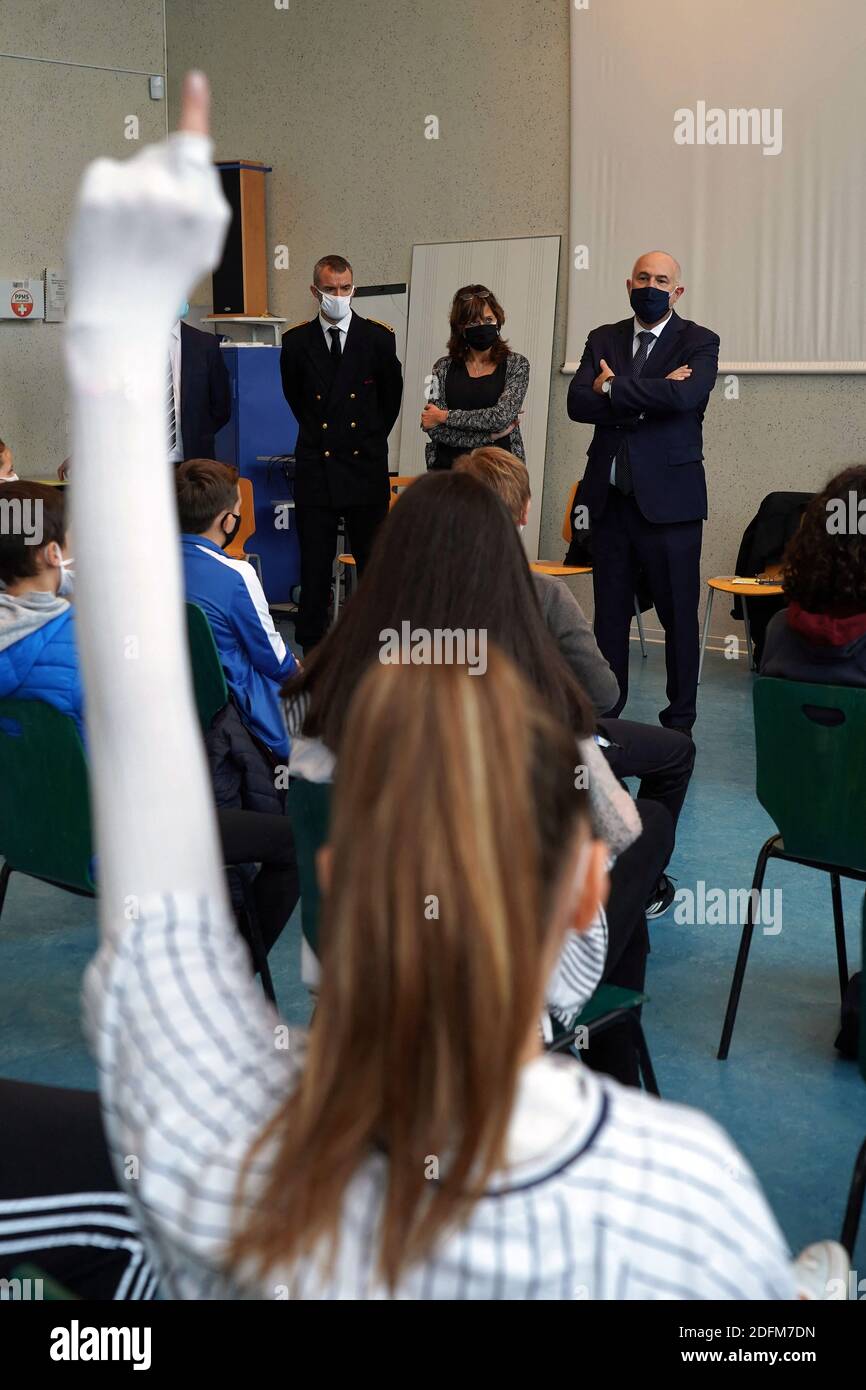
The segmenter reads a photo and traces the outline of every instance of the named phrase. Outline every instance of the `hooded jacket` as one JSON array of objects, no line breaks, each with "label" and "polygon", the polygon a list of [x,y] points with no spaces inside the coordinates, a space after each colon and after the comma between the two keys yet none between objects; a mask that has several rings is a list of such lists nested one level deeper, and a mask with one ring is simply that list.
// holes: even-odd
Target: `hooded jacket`
[{"label": "hooded jacket", "polygon": [[845,617],[834,617],[828,614],[808,612],[792,601],[788,607],[774,616],[768,626],[760,669],[762,675],[823,684],[851,686],[866,686],[866,613]]},{"label": "hooded jacket", "polygon": [[68,601],[48,592],[33,591],[17,597],[0,590],[0,697],[42,701],[73,718],[83,740],[83,697],[72,609]]}]

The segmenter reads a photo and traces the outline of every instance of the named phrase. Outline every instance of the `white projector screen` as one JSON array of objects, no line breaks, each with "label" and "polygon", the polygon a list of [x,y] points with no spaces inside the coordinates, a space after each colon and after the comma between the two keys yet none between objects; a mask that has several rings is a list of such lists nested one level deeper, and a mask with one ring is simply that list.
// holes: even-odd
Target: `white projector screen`
[{"label": "white projector screen", "polygon": [[667,249],[680,261],[685,292],[677,311],[721,334],[720,371],[866,372],[866,178],[864,174],[864,126],[866,122],[866,3],[862,0],[826,0],[818,5],[788,0],[729,0],[724,4],[669,0],[571,0],[571,251],[565,372],[575,370],[589,329],[630,315],[624,282],[640,252]]}]

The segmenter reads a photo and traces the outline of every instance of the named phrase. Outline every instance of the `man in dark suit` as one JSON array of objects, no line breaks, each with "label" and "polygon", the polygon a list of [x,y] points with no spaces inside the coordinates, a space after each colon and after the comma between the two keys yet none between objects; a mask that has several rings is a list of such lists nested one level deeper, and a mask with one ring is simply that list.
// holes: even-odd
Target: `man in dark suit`
[{"label": "man in dark suit", "polygon": [[593,574],[596,638],[619,683],[620,697],[610,714],[616,717],[627,702],[629,635],[638,572],[643,572],[665,634],[668,706],[659,714],[660,723],[689,733],[695,720],[699,650],[697,613],[700,595],[699,569],[703,521],[707,516],[707,494],[703,464],[702,419],[717,376],[719,337],[711,331],[679,316],[673,306],[684,292],[678,263],[664,252],[642,255],[626,283],[635,317],[592,330],[568,392],[569,418],[595,426],[578,500],[588,508],[593,537]]},{"label": "man in dark suit", "polygon": [[173,386],[169,395],[167,386],[169,424],[169,458],[174,463],[198,458],[213,459],[216,434],[231,418],[231,384],[218,339],[214,334],[196,329],[178,319],[171,334],[169,356]]},{"label": "man in dark suit", "polygon": [[281,372],[284,395],[299,425],[294,495],[301,564],[301,591],[295,638],[306,652],[325,635],[339,520],[344,517],[348,542],[360,575],[368,559],[376,529],[387,513],[390,499],[388,475],[388,436],[399,414],[402,395],[402,375],[392,328],[352,312],[353,268],[342,256],[330,255],[316,263],[311,291],[320,309],[313,319],[294,326],[282,336]]}]

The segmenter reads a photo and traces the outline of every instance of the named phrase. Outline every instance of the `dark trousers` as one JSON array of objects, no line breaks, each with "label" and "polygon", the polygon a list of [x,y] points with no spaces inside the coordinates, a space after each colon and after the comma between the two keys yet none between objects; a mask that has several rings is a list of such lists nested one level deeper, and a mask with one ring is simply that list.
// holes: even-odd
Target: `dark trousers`
[{"label": "dark trousers", "polygon": [[217,811],[224,863],[229,866],[260,864],[252,889],[259,926],[265,950],[269,951],[288,921],[299,898],[299,880],[296,856],[290,821],[287,816],[244,810],[220,809]]},{"label": "dark trousers", "polygon": [[699,655],[698,610],[700,595],[700,559],[703,523],[699,520],[675,523],[651,523],[644,518],[633,496],[626,496],[611,486],[604,511],[592,520],[593,546],[594,631],[599,646],[617,678],[621,697],[608,714],[615,718],[625,706],[628,692],[629,638],[638,573],[642,570],[665,634],[668,706],[658,715],[663,726],[691,728],[695,720]]},{"label": "dark trousers", "polygon": [[[645,907],[649,896],[673,850],[674,824],[667,810],[657,802],[637,800],[643,832],[634,843],[618,857],[610,874],[610,888],[606,910],[608,923],[608,955],[602,982],[642,993],[645,981],[646,959],[650,949]],[[582,1056],[591,1069],[607,1074],[627,1085],[640,1085],[637,1060],[628,1030],[622,1026],[615,1026],[596,1036]]]},{"label": "dark trousers", "polygon": [[617,778],[640,777],[638,798],[643,801],[653,801],[665,806],[676,828],[695,762],[695,746],[692,740],[679,731],[629,720],[604,718],[599,721],[599,729],[611,741],[612,747],[601,749]]},{"label": "dark trousers", "polygon": [[355,561],[359,578],[369,557],[376,531],[388,512],[388,499],[373,505],[338,508],[297,504],[295,514],[300,548],[301,590],[295,633],[296,642],[306,651],[320,641],[327,629],[332,573],[337,545],[338,524],[341,517],[345,519],[347,542]]},{"label": "dark trousers", "polygon": [[[120,1191],[110,1162],[97,1093],[4,1080],[0,1084],[0,1278],[10,1278],[17,1267],[30,1264],[77,1296],[85,1300],[150,1299],[155,1296],[157,1282],[125,1196]],[[30,1298],[38,1297],[38,1287],[30,1286]]]}]

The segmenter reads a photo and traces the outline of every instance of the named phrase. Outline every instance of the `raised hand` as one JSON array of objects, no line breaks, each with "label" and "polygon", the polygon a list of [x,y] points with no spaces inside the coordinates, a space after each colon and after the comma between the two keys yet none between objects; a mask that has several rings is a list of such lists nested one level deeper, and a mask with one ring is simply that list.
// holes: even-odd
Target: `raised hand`
[{"label": "raised hand", "polygon": [[206,78],[200,73],[187,74],[178,131],[159,144],[147,147],[127,161],[100,159],[89,166],[82,181],[68,244],[71,298],[68,320],[70,328],[122,326],[124,332],[136,333],[143,319],[168,329],[177,315],[177,308],[198,280],[218,263],[230,214],[212,159],[212,143],[208,135],[210,94]]}]

